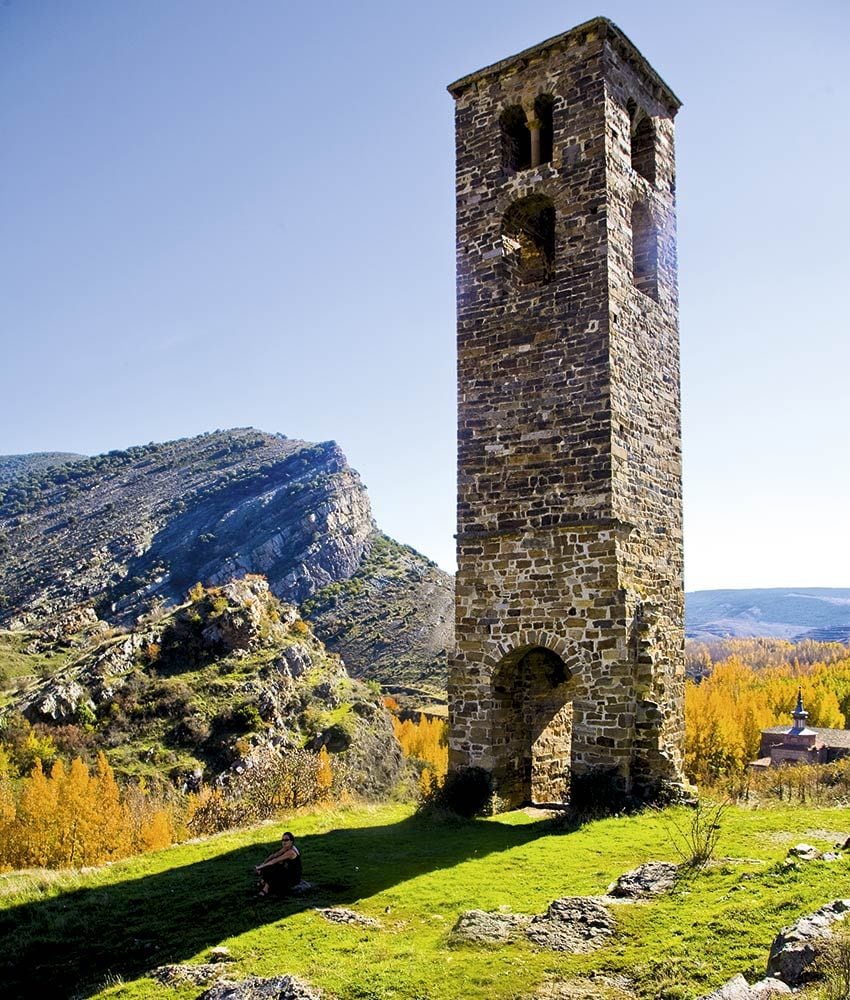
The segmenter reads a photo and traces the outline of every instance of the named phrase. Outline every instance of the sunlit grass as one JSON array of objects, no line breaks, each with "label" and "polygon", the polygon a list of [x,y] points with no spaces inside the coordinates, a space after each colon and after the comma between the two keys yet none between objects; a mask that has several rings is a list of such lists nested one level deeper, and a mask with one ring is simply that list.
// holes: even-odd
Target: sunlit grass
[{"label": "sunlit grass", "polygon": [[[229,833],[81,873],[17,873],[0,878],[0,982],[9,983],[4,997],[31,995],[130,998],[196,998],[201,989],[163,987],[143,974],[165,962],[202,962],[213,946],[227,945],[234,960],[231,977],[294,973],[341,1000],[491,1000],[530,997],[544,980],[601,972],[630,979],[636,996],[661,1000],[693,1000],[740,971],[753,980],[763,975],[770,942],[779,928],[837,896],[850,894],[849,864],[812,862],[792,869],[782,865],[789,845],[804,839],[825,850],[850,824],[850,813],[840,809],[730,810],[725,817],[719,862],[684,881],[666,898],[613,908],[618,932],[606,947],[590,955],[575,956],[538,951],[525,942],[494,949],[450,946],[447,937],[460,911],[471,908],[540,912],[558,896],[601,894],[618,875],[649,859],[676,860],[663,812],[593,821],[575,829],[520,812],[489,820],[435,825],[412,815],[406,806],[301,814],[285,821],[302,843],[306,877],[316,886],[304,899],[255,900],[250,869],[278,838],[282,823]],[[316,906],[343,905],[381,921],[381,930],[328,923],[315,910]]]}]

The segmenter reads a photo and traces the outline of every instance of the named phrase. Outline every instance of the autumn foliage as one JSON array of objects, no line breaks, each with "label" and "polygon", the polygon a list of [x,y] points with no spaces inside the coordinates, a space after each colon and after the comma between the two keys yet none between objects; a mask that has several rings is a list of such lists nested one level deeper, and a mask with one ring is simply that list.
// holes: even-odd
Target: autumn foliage
[{"label": "autumn foliage", "polygon": [[30,776],[14,784],[8,774],[0,774],[0,868],[47,867],[76,867],[97,864],[139,852],[169,845],[174,840],[175,824],[171,808],[167,804],[148,794],[143,784],[134,785],[122,792],[105,757],[100,753],[92,770],[77,757],[67,766],[58,758],[46,774],[40,760],[36,761]]},{"label": "autumn foliage", "polygon": [[[835,658],[832,643],[821,648],[827,655],[824,660],[816,660],[817,644],[811,643],[801,648],[785,641],[754,640],[735,640],[711,650],[703,646],[698,652],[702,676],[686,682],[685,699],[685,764],[688,777],[700,784],[712,783],[721,778],[742,774],[747,763],[757,757],[762,729],[791,724],[791,717],[800,689],[811,726],[823,728],[844,728],[850,711],[850,657],[846,647],[838,647],[844,654],[842,659]],[[692,649],[689,653],[691,668],[695,659]]]},{"label": "autumn foliage", "polygon": [[403,721],[396,716],[392,716],[394,732],[406,757],[415,759],[421,767],[419,781],[420,791],[426,795],[444,781],[448,766],[447,726],[445,721],[439,718],[429,718],[420,713],[418,721],[410,719]]}]

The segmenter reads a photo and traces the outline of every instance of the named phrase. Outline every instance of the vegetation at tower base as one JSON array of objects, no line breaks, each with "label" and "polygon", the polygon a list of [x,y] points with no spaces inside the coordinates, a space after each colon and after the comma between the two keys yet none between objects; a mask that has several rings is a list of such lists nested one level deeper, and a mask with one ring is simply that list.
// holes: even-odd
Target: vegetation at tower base
[{"label": "vegetation at tower base", "polygon": [[[93,606],[99,618],[113,625],[131,626],[141,615],[179,604],[192,584],[219,585],[250,572],[264,575],[277,598],[298,605],[327,587],[316,622],[332,650],[352,659],[352,672],[387,680],[396,666],[404,680],[444,690],[446,631],[451,622],[452,580],[425,557],[379,533],[373,521],[367,491],[335,442],[312,444],[247,428],[216,432],[188,439],[131,448],[91,458],[65,455],[0,457],[0,627],[37,628],[47,619]],[[357,581],[333,602],[329,595],[356,575]],[[384,617],[380,634],[374,625],[377,606]]]}]

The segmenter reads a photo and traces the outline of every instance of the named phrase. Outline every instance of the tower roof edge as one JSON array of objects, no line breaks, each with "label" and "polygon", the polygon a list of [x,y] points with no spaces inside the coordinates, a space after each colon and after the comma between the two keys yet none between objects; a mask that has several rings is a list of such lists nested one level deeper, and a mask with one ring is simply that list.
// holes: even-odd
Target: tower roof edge
[{"label": "tower roof edge", "polygon": [[599,16],[562,33],[460,78],[446,87],[455,100],[472,85],[492,77],[501,75],[516,63],[540,55],[548,55],[551,51],[562,49],[582,36],[597,35],[612,42],[629,62],[637,65],[659,90],[670,107],[671,114],[675,114],[681,106],[682,102],[654,69],[634,44],[609,18]]}]

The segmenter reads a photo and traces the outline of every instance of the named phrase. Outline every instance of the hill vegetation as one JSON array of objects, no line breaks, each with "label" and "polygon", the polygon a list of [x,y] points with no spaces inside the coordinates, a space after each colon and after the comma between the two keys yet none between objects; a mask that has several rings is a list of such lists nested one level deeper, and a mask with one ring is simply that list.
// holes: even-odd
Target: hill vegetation
[{"label": "hill vegetation", "polygon": [[439,691],[445,689],[445,656],[452,630],[452,583],[450,577],[421,555],[383,535],[373,523],[367,491],[335,442],[312,444],[247,428],[216,432],[189,439],[135,447],[98,456],[12,456],[2,460],[0,483],[0,624],[16,630],[42,630],[59,616],[92,607],[101,621],[130,628],[145,614],[179,605],[196,580],[213,587],[251,573],[264,575],[274,595],[286,602],[307,605],[317,630],[333,651],[345,656],[354,675],[386,680],[397,671],[397,681]]},{"label": "hill vegetation", "polygon": [[90,632],[72,633],[71,647],[52,660],[45,659],[42,636],[29,637],[32,653],[20,653],[21,636],[13,633],[0,637],[0,648],[6,647],[6,674],[19,670],[18,661],[28,655],[47,665],[40,677],[13,677],[16,694],[0,717],[0,746],[5,746],[13,774],[26,775],[38,757],[46,770],[60,755],[69,763],[75,755],[92,764],[100,750],[123,779],[144,778],[153,788],[167,784],[196,790],[202,783],[255,766],[267,755],[304,749],[318,752],[322,746],[338,757],[337,769],[347,775],[348,787],[364,794],[385,794],[398,778],[400,755],[379,691],[349,677],[338,656],[328,653],[293,607],[273,598],[263,578],[250,577],[216,588],[193,587],[189,601],[172,612],[141,624],[131,633],[116,632],[98,621]]}]

